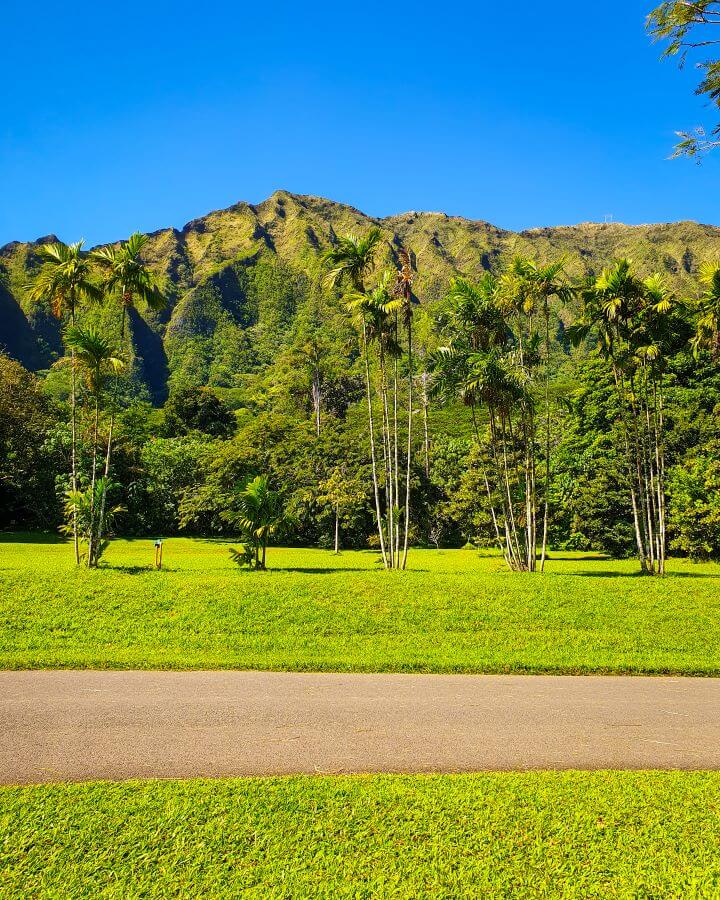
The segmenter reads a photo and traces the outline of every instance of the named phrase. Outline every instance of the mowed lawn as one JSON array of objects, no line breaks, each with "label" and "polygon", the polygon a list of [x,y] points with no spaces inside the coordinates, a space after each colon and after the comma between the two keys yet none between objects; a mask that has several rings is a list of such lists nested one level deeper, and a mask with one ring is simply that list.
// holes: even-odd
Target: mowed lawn
[{"label": "mowed lawn", "polygon": [[174,897],[341,898],[452,898],[467,897],[540,898],[716,898],[720,893],[720,774],[716,773],[529,773],[464,776],[389,776],[95,784],[0,789],[0,895],[7,900],[34,898],[161,898]]},{"label": "mowed lawn", "polygon": [[267,558],[272,571],[261,573],[239,570],[230,559],[227,541],[176,539],[165,542],[163,571],[152,570],[153,544],[150,540],[114,541],[100,571],[76,570],[68,543],[9,540],[0,541],[0,668],[71,667],[116,668],[249,668],[330,671],[630,673],[720,674],[720,565],[672,561],[666,579],[640,577],[633,561],[615,561],[580,554],[554,553],[545,576],[510,574],[497,556],[470,551],[412,550],[409,572],[383,572],[373,552],[346,552],[337,558],[329,550],[271,549]]}]

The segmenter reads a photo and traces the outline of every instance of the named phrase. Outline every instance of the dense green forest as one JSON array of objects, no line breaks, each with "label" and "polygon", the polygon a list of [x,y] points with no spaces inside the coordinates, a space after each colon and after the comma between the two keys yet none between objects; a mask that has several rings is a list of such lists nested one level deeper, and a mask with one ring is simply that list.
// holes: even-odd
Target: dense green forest
[{"label": "dense green forest", "polygon": [[[54,529],[96,504],[111,531],[128,535],[244,533],[249,502],[276,504],[270,539],[330,547],[376,547],[390,565],[404,566],[405,546],[499,545],[512,568],[533,569],[548,547],[639,555],[662,568],[665,537],[670,551],[704,559],[720,554],[720,376],[718,372],[716,259],[720,250],[719,231],[692,223],[656,226],[587,225],[514,234],[441,214],[411,214],[378,221],[328,201],[279,193],[258,207],[242,204],[173,230],[87,253],[77,247],[74,271],[85,285],[73,300],[47,288],[55,239],[0,248],[0,338],[7,352],[0,357],[0,527]],[[352,269],[353,255],[370,234],[377,234],[364,270]],[[636,452],[641,469],[636,482],[629,456]],[[105,534],[92,539],[98,559]]]}]

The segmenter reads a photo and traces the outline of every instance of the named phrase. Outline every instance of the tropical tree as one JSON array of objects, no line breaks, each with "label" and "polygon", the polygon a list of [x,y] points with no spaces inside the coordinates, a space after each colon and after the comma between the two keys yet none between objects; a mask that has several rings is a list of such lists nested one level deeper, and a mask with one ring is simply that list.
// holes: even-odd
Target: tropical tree
[{"label": "tropical tree", "polygon": [[672,314],[677,304],[663,277],[657,274],[645,279],[636,274],[629,260],[624,258],[579,289],[583,309],[579,320],[568,330],[570,338],[577,345],[591,334],[595,337],[598,352],[611,366],[619,409],[619,422],[631,494],[634,528],[639,561],[643,572],[649,574],[664,574],[667,542],[665,464],[665,369],[674,331]]},{"label": "tropical tree", "polygon": [[[414,365],[413,348],[413,327],[414,306],[420,303],[413,291],[414,271],[416,264],[414,255],[402,248],[399,252],[400,265],[396,277],[395,294],[400,300],[400,313],[405,329],[407,340],[407,437],[404,532],[403,551],[401,569],[405,570],[407,562],[410,521],[411,472],[412,452],[413,396]],[[427,411],[425,406],[425,443],[427,455]],[[397,445],[397,426],[396,428],[396,447]],[[426,471],[428,466],[426,458]]]},{"label": "tropical tree", "polygon": [[366,294],[365,280],[374,268],[376,254],[383,235],[379,228],[374,227],[363,237],[351,235],[342,238],[322,255],[322,263],[327,271],[327,279],[333,287],[348,288],[356,296],[354,308],[361,310],[359,316],[362,355],[364,360],[372,477],[373,481],[376,521],[383,564],[388,568],[388,556],[386,552],[380,497],[370,366],[368,324],[365,307],[357,304],[357,298]]},{"label": "tropical tree", "polygon": [[92,440],[90,489],[88,494],[89,504],[86,535],[87,547],[87,563],[89,567],[96,567],[102,550],[107,506],[106,491],[110,485],[106,474],[100,479],[101,483],[97,490],[98,478],[98,457],[100,413],[105,384],[109,375],[118,375],[124,364],[113,344],[93,325],[83,327],[75,325],[67,329],[65,336],[66,345],[74,353],[76,362],[83,374],[86,385],[93,402]]},{"label": "tropical tree", "polygon": [[[44,262],[29,289],[30,299],[39,302],[49,302],[53,315],[59,319],[68,318],[71,326],[75,326],[78,307],[83,300],[100,301],[102,293],[92,280],[92,268],[90,258],[82,252],[83,240],[69,245],[58,242],[38,246],[38,253]],[[71,491],[78,491],[78,458],[76,408],[76,373],[75,354],[71,347],[71,381],[70,404],[71,440]],[[72,532],[76,565],[80,563],[80,557],[77,516],[73,513]]]},{"label": "tropical tree", "polygon": [[706,288],[695,305],[698,312],[698,317],[696,323],[696,333],[692,341],[692,346],[697,356],[702,350],[709,350],[715,363],[720,357],[720,265],[716,262],[708,262],[700,266],[699,281]]},{"label": "tropical tree", "polygon": [[366,501],[366,490],[356,473],[348,474],[344,465],[338,465],[332,471],[319,485],[321,493],[317,501],[322,505],[327,505],[332,508],[334,519],[334,551],[336,555],[340,553],[340,523],[354,512],[362,509]]},{"label": "tropical tree", "polygon": [[118,296],[121,308],[120,335],[121,346],[124,340],[128,311],[134,307],[137,299],[144,301],[152,310],[159,310],[165,306],[167,299],[156,278],[143,261],[141,255],[148,241],[147,236],[137,232],[118,246],[106,246],[93,251],[92,258],[104,271],[104,289],[106,294]]},{"label": "tropical tree", "polygon": [[[167,299],[156,278],[143,261],[141,255],[148,241],[147,236],[135,231],[129,239],[118,246],[107,246],[92,252],[92,258],[104,272],[103,289],[108,296],[115,296],[119,298],[121,310],[119,340],[121,352],[124,344],[127,317],[130,309],[134,308],[138,298],[145,302],[151,309],[157,310],[163,308]],[[104,474],[105,479],[110,477],[113,431],[118,402],[118,380],[111,409]]]},{"label": "tropical tree", "polygon": [[293,520],[286,510],[282,492],[271,490],[268,476],[263,474],[247,480],[241,485],[234,498],[234,508],[225,512],[224,519],[241,530],[245,543],[242,552],[233,551],[233,559],[241,564],[248,564],[258,570],[264,570],[266,566],[266,549],[271,538],[282,536],[292,524]]},{"label": "tropical tree", "polygon": [[535,468],[535,442],[534,405],[529,388],[530,360],[536,356],[534,345],[524,347],[520,356],[503,312],[505,284],[490,273],[486,273],[476,285],[460,277],[453,280],[439,324],[451,340],[434,354],[433,390],[443,401],[458,400],[470,409],[476,443],[483,444],[478,421],[478,411],[484,408],[488,418],[486,440],[490,466],[483,464],[484,453],[477,453],[496,540],[510,568],[516,571],[536,571],[537,498]]},{"label": "tropical tree", "polygon": [[[519,320],[518,330],[519,340],[523,340],[524,315],[529,321],[529,331],[525,339],[528,344],[537,343],[537,333],[533,331],[532,314],[537,313],[542,323],[544,402],[544,420],[545,440],[544,455],[545,469],[543,491],[543,520],[540,571],[544,571],[547,551],[549,512],[549,502],[552,486],[552,408],[550,391],[551,371],[551,299],[565,304],[571,299],[572,290],[565,274],[565,260],[559,260],[544,266],[526,257],[516,257],[511,264],[507,282]],[[527,358],[521,353],[521,365],[533,362],[531,353]]]}]

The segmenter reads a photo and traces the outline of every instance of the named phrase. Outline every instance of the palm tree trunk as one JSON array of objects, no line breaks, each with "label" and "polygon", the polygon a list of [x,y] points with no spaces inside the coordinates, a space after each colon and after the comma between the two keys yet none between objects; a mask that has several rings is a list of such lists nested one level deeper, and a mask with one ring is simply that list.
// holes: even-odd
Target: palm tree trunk
[{"label": "palm tree trunk", "polygon": [[549,511],[549,502],[551,483],[551,419],[550,396],[550,318],[548,301],[546,296],[544,305],[545,323],[545,346],[546,350],[545,369],[545,410],[546,414],[545,467],[544,502],[543,515],[543,528],[540,572],[544,573],[547,551],[547,546]]},{"label": "palm tree trunk", "polygon": [[387,391],[387,382],[384,352],[381,345],[380,354],[381,398],[383,425],[383,435],[385,454],[387,511],[388,525],[389,558],[390,568],[396,568],[395,551],[394,506],[395,501],[394,492],[394,479],[392,463],[392,448],[390,422]]},{"label": "palm tree trunk", "polygon": [[91,483],[90,508],[90,519],[88,539],[88,558],[87,563],[88,567],[94,567],[96,563],[96,531],[99,525],[99,521],[96,517],[96,499],[97,461],[100,401],[99,393],[96,393],[95,400],[93,434],[92,468]]},{"label": "palm tree trunk", "polygon": [[[76,492],[78,488],[77,467],[77,434],[76,411],[76,358],[74,349],[71,349],[71,485],[72,491]],[[75,505],[72,514],[72,522],[75,562],[79,566],[80,560],[77,512]],[[75,327],[75,304],[71,297],[70,308],[71,324]]]},{"label": "palm tree trunk", "polygon": [[412,323],[408,316],[407,324],[408,346],[408,419],[406,481],[404,542],[402,564],[402,569],[405,570],[407,562],[410,524],[410,502],[412,447],[413,396],[413,357],[412,334]]},{"label": "palm tree trunk", "polygon": [[423,394],[423,415],[424,437],[424,455],[425,475],[429,480],[430,474],[429,438],[428,417],[428,403],[427,380],[427,374],[425,371],[422,376]]},{"label": "palm tree trunk", "polygon": [[377,524],[382,558],[384,567],[388,569],[388,563],[383,532],[377,471],[374,423],[372,404],[372,394],[366,324],[363,324],[363,351],[365,368],[369,426],[370,447],[371,451],[371,463]]}]

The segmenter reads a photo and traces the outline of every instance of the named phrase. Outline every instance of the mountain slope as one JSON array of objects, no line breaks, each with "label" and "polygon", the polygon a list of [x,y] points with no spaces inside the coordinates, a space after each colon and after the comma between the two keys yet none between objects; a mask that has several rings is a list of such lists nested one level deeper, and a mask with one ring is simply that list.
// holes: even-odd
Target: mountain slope
[{"label": "mountain slope", "polygon": [[[452,275],[477,276],[482,270],[496,268],[505,256],[519,251],[545,260],[565,256],[572,274],[596,272],[616,257],[630,256],[641,270],[665,272],[680,292],[693,290],[692,276],[701,260],[720,256],[720,229],[691,222],[653,225],[591,224],[510,232],[486,223],[438,213],[407,213],[380,219],[370,217],[351,207],[324,199],[279,191],[259,205],[240,203],[189,222],[181,229],[164,229],[150,234],[146,260],[168,282],[171,298],[167,309],[159,314],[142,310],[130,320],[137,374],[153,400],[161,403],[167,391],[167,381],[227,384],[237,375],[264,367],[272,358],[313,287],[320,253],[341,234],[380,226],[387,241],[380,264],[393,262],[396,249],[402,246],[414,251],[418,260],[417,293],[425,303],[441,297]],[[49,366],[60,351],[59,326],[44,309],[28,301],[27,285],[38,265],[37,243],[53,240],[52,235],[34,243],[12,243],[0,248],[0,346],[33,370]]]}]

